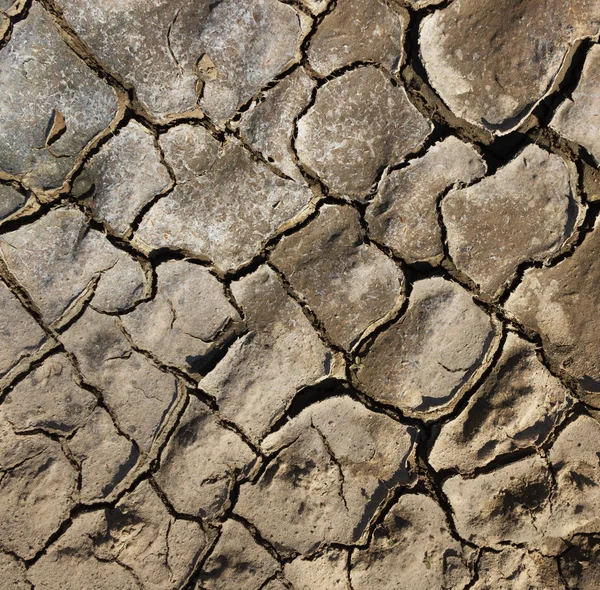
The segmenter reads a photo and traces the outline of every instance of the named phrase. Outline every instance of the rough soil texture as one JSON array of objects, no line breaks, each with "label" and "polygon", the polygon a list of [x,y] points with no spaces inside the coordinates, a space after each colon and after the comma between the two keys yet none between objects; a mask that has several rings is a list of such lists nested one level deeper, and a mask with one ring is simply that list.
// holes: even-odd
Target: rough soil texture
[{"label": "rough soil texture", "polygon": [[600,0],[0,0],[0,590],[599,590],[600,579]]}]

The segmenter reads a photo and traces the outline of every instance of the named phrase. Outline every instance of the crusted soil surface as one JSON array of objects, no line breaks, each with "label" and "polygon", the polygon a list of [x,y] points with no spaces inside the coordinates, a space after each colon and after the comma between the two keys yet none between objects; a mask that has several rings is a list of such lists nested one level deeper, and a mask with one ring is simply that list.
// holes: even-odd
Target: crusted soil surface
[{"label": "crusted soil surface", "polygon": [[598,590],[600,583],[600,0],[0,0],[0,590]]}]

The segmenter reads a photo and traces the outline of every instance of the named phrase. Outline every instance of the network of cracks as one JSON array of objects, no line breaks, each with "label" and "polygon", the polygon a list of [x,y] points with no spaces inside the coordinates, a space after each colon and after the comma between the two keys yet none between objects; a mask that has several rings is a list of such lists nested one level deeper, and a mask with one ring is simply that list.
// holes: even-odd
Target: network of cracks
[{"label": "network of cracks", "polygon": [[0,0],[0,586],[17,590],[147,590],[597,589],[600,584],[600,368],[600,0]]}]

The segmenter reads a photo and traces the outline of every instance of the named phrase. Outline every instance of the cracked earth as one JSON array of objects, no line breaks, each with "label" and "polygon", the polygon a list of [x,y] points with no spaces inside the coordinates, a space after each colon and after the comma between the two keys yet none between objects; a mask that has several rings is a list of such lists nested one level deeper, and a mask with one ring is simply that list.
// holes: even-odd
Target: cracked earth
[{"label": "cracked earth", "polygon": [[0,0],[0,583],[1,590],[598,590],[600,578],[600,0]]}]

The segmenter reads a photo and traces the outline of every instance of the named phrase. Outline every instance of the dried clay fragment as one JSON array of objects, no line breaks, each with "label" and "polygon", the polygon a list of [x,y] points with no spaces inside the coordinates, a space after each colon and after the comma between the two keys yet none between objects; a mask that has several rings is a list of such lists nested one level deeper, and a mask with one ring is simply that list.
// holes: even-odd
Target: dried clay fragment
[{"label": "dried clay fragment", "polygon": [[600,535],[596,534],[588,534],[574,537],[571,542],[572,546],[564,552],[560,558],[560,566],[563,578],[566,582],[569,590],[581,589],[582,590],[593,590],[599,586],[600,582]]},{"label": "dried clay fragment", "polygon": [[80,500],[85,503],[91,503],[95,501],[106,500],[117,491],[121,491],[127,476],[136,466],[139,456],[137,448],[121,433],[116,428],[109,414],[101,408],[97,408],[86,423],[67,444],[74,460],[79,466],[81,478]]},{"label": "dried clay fragment", "polygon": [[321,209],[318,216],[305,227],[281,240],[270,259],[285,275],[292,286],[306,302],[322,323],[333,343],[349,350],[368,328],[382,320],[400,306],[404,300],[402,271],[374,245],[365,243],[358,212],[351,207],[325,205]]},{"label": "dried clay fragment", "polygon": [[[44,330],[25,309],[17,298],[4,283],[0,280],[0,336],[2,343],[0,350],[0,377],[5,375],[22,360],[37,352],[47,340]],[[2,243],[0,239],[0,249]]]},{"label": "dried clay fragment", "polygon": [[25,205],[27,201],[27,197],[9,185],[4,184],[0,184],[0,221],[8,217],[17,211]]},{"label": "dried clay fragment", "polygon": [[364,540],[369,524],[382,504],[390,498],[396,488],[411,481],[411,463],[415,434],[414,428],[397,423],[383,414],[374,413],[345,395],[328,399],[310,406],[278,431],[266,438],[261,445],[263,452],[274,456],[257,483],[242,484],[235,511],[255,525],[263,536],[285,555],[295,552],[309,555],[324,545],[333,543],[352,544]]},{"label": "dried clay fragment", "polygon": [[597,165],[600,164],[600,45],[593,45],[586,58],[578,85],[569,98],[564,101],[557,110],[549,125],[560,133],[563,137],[580,144],[591,154]]},{"label": "dried clay fragment", "polygon": [[295,145],[300,160],[311,173],[317,176],[332,190],[342,195],[354,198],[365,197],[380,173],[386,166],[398,163],[422,144],[432,130],[432,124],[423,117],[409,101],[404,89],[393,84],[386,74],[375,67],[369,66],[355,69],[327,82],[318,89],[314,104],[298,122],[298,134]]},{"label": "dried clay fragment", "polygon": [[4,550],[9,551],[23,559],[31,559],[43,548],[50,538],[69,517],[70,510],[74,507],[77,488],[77,473],[65,455],[59,443],[41,434],[17,435],[0,411],[0,544]]},{"label": "dried clay fragment", "polygon": [[470,187],[450,191],[442,200],[441,209],[446,230],[449,253],[457,267],[474,281],[482,293],[492,298],[498,298],[515,277],[520,264],[533,261],[547,262],[563,250],[570,241],[585,212],[578,199],[574,171],[561,157],[550,154],[534,145],[529,145],[513,160],[493,175]]},{"label": "dried clay fragment", "polygon": [[415,282],[406,314],[379,334],[359,363],[356,373],[356,385],[376,400],[396,406],[407,414],[425,419],[433,419],[450,412],[470,386],[488,365],[498,345],[498,329],[490,316],[474,303],[469,293],[455,283],[438,277]]},{"label": "dried clay fragment", "polygon": [[96,56],[127,84],[133,86],[142,105],[161,119],[195,109],[198,104],[214,120],[220,123],[228,119],[261,88],[299,59],[301,42],[308,31],[310,19],[291,6],[272,0],[187,0],[174,4],[168,0],[157,0],[151,3],[128,0],[101,3],[70,0],[58,0],[57,4],[68,22]]},{"label": "dried clay fragment", "polygon": [[557,369],[565,371],[577,380],[585,401],[597,406],[600,401],[600,321],[597,311],[600,304],[600,293],[598,289],[600,278],[600,222],[575,250],[573,254],[550,268],[533,268],[525,271],[522,281],[505,304],[506,310],[528,329],[534,330],[541,336],[546,356]]},{"label": "dried clay fragment", "polygon": [[540,522],[544,519],[546,509],[553,491],[553,482],[546,462],[539,455],[512,463],[488,473],[480,475],[473,479],[466,479],[461,476],[454,476],[444,483],[443,490],[451,504],[458,533],[461,537],[473,543],[499,549],[503,549],[503,543],[523,544],[529,549],[539,549],[543,544],[545,531]]},{"label": "dried clay fragment", "polygon": [[568,391],[557,378],[553,376],[537,358],[535,346],[525,341],[513,333],[509,333],[503,347],[501,356],[494,368],[469,401],[468,405],[457,418],[443,425],[429,456],[429,462],[436,470],[453,469],[465,474],[485,465],[497,457],[523,449],[542,445],[562,421],[574,402]]},{"label": "dried clay fragment", "polygon": [[[90,141],[109,125],[117,113],[117,101],[113,90],[87,67],[64,42],[50,17],[39,4],[34,3],[26,19],[15,24],[10,40],[0,54],[0,168],[9,174],[22,178],[25,184],[34,188],[49,189],[61,186],[74,165],[78,155]],[[62,125],[56,127],[57,117],[62,120]]]},{"label": "dried clay fragment", "polygon": [[166,425],[175,406],[180,387],[175,377],[158,369],[141,353],[134,351],[120,328],[117,317],[101,314],[88,307],[79,319],[59,337],[68,352],[74,354],[85,380],[102,392],[105,403],[115,417],[121,429],[137,443],[143,452],[148,453]]},{"label": "dried clay fragment", "polygon": [[73,367],[65,354],[57,354],[48,358],[12,388],[3,403],[4,416],[17,432],[39,430],[58,435],[69,435],[85,424],[97,404],[96,397],[77,383]]},{"label": "dried clay fragment", "polygon": [[20,8],[19,7],[23,5],[23,0],[0,0],[0,12],[7,14],[11,14]]},{"label": "dried clay fragment", "polygon": [[49,324],[60,323],[61,318],[75,311],[83,300],[91,300],[91,305],[103,311],[123,311],[129,309],[145,296],[147,287],[143,268],[131,255],[115,247],[98,231],[91,228],[85,215],[75,207],[65,206],[51,211],[37,221],[4,235],[0,243],[0,251],[9,270],[26,290]]},{"label": "dried clay fragment", "polygon": [[300,67],[264,93],[242,116],[239,125],[241,138],[271,162],[284,174],[298,182],[303,183],[303,178],[293,156],[292,143],[295,119],[308,104],[315,86],[316,82],[309,77],[304,68]]},{"label": "dried clay fragment", "polygon": [[[214,122],[222,124],[263,87],[295,63],[299,62],[301,57],[301,44],[310,28],[311,19],[291,5],[274,0],[224,0],[220,2],[202,0],[201,4],[208,7],[208,12],[191,26],[183,19],[188,18],[185,10],[173,31],[174,51],[176,55],[187,56],[191,53],[200,57],[207,55],[214,66],[214,74],[204,78],[204,84],[199,105]],[[191,3],[193,12],[197,13],[196,3]]]},{"label": "dried clay fragment", "polygon": [[479,561],[478,568],[478,579],[471,588],[475,590],[503,590],[528,589],[560,590],[564,589],[559,572],[556,561],[539,553],[531,552],[515,548],[507,547],[496,553],[485,551]]},{"label": "dried clay fragment", "polygon": [[445,102],[456,115],[493,133],[504,134],[514,130],[553,89],[570,61],[571,53],[578,40],[599,34],[600,0],[460,0],[434,12],[422,21],[419,38],[420,52],[431,84]]},{"label": "dried clay fragment", "polygon": [[28,578],[39,590],[78,590],[92,588],[99,590],[175,590],[185,585],[206,545],[206,537],[199,523],[172,517],[150,484],[144,481],[135,489],[123,497],[115,506],[92,512],[86,512],[76,517],[66,531],[29,570]]},{"label": "dried clay fragment", "polygon": [[25,565],[15,557],[6,553],[0,553],[0,571],[2,572],[3,580],[9,590],[31,590],[31,586],[27,579],[27,571]]},{"label": "dried clay fragment", "polygon": [[199,576],[199,583],[196,587],[197,590],[229,590],[233,588],[242,588],[246,590],[261,590],[268,579],[278,572],[280,565],[271,554],[255,542],[249,531],[241,524],[234,520],[227,520],[222,527],[221,535],[211,554],[203,566]]},{"label": "dried clay fragment", "polygon": [[445,481],[443,489],[454,511],[457,530],[461,537],[480,545],[501,549],[508,543],[522,544],[529,550],[538,551],[545,555],[558,555],[568,548],[567,542],[575,535],[596,531],[599,525],[598,511],[600,507],[600,467],[597,460],[600,449],[600,424],[591,417],[582,416],[562,430],[548,454],[547,460],[537,455],[517,461],[471,479],[455,476]]},{"label": "dried clay fragment", "polygon": [[162,363],[177,367],[195,377],[204,374],[243,330],[243,323],[238,313],[228,300],[220,283],[206,268],[184,261],[170,261],[160,265],[156,270],[157,284],[154,298],[137,306],[133,312],[121,316],[121,322],[137,347],[148,351]]},{"label": "dried clay fragment", "polygon": [[354,552],[352,559],[351,578],[353,590],[370,590],[374,588],[385,590],[396,590],[401,575],[402,587],[418,590],[429,590],[433,588],[464,588],[472,575],[473,551],[452,538],[443,509],[430,497],[422,495],[404,495],[375,529],[369,548]]},{"label": "dried clay fragment", "polygon": [[382,65],[390,72],[395,72],[399,67],[404,57],[403,45],[406,27],[408,23],[408,14],[396,4],[378,0],[338,0],[332,12],[328,13],[318,27],[316,32],[311,38],[307,53],[310,67],[321,76],[327,76],[335,70],[357,62],[372,62]]},{"label": "dried clay fragment", "polygon": [[409,263],[426,262],[433,264],[440,262],[444,254],[441,231],[438,219],[438,200],[447,189],[456,184],[468,185],[485,175],[486,167],[482,158],[473,147],[452,136],[431,147],[422,158],[412,160],[408,166],[385,174],[378,188],[377,194],[366,210],[365,218],[369,227],[369,236],[392,251],[394,255]]},{"label": "dried clay fragment", "polygon": [[237,479],[249,470],[255,458],[254,454],[238,435],[220,424],[210,410],[195,397],[191,397],[188,406],[162,454],[160,467],[155,476],[157,482],[178,513],[209,519],[217,518],[229,505],[230,492]]},{"label": "dried clay fragment", "polygon": [[243,313],[248,331],[229,348],[226,355],[200,383],[202,389],[215,397],[222,417],[237,424],[252,439],[259,440],[267,433],[270,427],[283,413],[297,392],[305,387],[313,385],[329,375],[332,368],[332,354],[322,342],[299,306],[287,294],[272,271],[265,266],[231,285],[231,290]]},{"label": "dried clay fragment", "polygon": [[156,197],[172,186],[172,181],[167,169],[162,162],[153,137],[144,127],[135,121],[131,121],[119,134],[112,137],[102,149],[89,160],[82,173],[77,179],[76,189],[85,196],[94,218],[106,223],[119,235],[125,234],[142,209]]},{"label": "dried clay fragment", "polygon": [[146,251],[168,247],[190,252],[194,256],[210,260],[222,270],[234,269],[251,261],[268,239],[284,228],[288,222],[305,210],[313,196],[309,188],[277,175],[263,163],[253,160],[247,150],[235,139],[230,139],[222,146],[203,127],[182,125],[169,130],[160,140],[166,159],[174,170],[178,183],[174,190],[156,203],[144,217],[136,234],[135,243]]},{"label": "dried clay fragment", "polygon": [[284,565],[285,578],[293,585],[294,590],[311,590],[321,587],[330,590],[347,590],[347,576],[348,552],[343,550],[331,549],[324,551],[319,557],[306,559],[301,556]]}]

